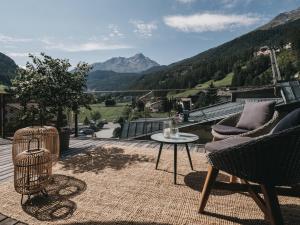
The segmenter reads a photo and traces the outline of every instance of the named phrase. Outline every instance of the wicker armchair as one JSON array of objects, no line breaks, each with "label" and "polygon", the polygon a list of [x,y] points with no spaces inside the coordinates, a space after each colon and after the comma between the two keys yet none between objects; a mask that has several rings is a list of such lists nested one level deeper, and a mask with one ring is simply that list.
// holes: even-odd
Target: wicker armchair
[{"label": "wicker armchair", "polygon": [[[201,195],[200,207],[199,212],[203,213],[212,187],[220,170],[224,171],[230,174],[241,178],[248,187],[249,194],[255,201],[264,213],[266,219],[270,221],[272,225],[279,225],[283,224],[283,220],[278,200],[275,186],[292,186],[300,183],[300,126],[285,130],[279,133],[268,135],[258,138],[252,138],[238,137],[232,139],[240,139],[239,145],[228,145],[229,139],[210,143],[210,148],[214,145],[221,146],[223,141],[225,147],[213,151],[210,149],[210,153],[206,154],[210,165],[204,186]],[[264,199],[256,192],[252,190],[253,185],[248,182],[258,183],[264,196]]]},{"label": "wicker armchair", "polygon": [[[237,136],[252,137],[256,137],[267,134],[268,133],[272,130],[279,120],[279,115],[278,111],[275,111],[272,118],[266,123],[262,126],[256,129],[249,131],[245,133],[240,134]],[[235,127],[239,120],[242,113],[237,113],[239,114],[236,114],[224,119],[217,123],[217,125],[223,125]],[[235,136],[237,135],[227,135],[221,134],[216,131],[212,129],[213,141],[221,140]]]}]

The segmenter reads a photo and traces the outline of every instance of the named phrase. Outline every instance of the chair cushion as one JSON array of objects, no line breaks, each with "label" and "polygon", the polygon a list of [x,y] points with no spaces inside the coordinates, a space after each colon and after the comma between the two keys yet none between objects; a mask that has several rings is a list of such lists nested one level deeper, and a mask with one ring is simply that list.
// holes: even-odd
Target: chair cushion
[{"label": "chair cushion", "polygon": [[253,130],[259,128],[271,119],[274,113],[275,106],[276,102],[274,101],[265,101],[263,102],[255,102],[257,103],[250,102],[246,102],[243,111],[239,120],[236,126],[237,127],[243,129]]},{"label": "chair cushion", "polygon": [[233,138],[229,138],[219,141],[211,142],[206,144],[205,146],[205,150],[208,152],[214,152],[222,150],[239,145],[247,142],[253,139],[254,138],[246,137],[231,137]]},{"label": "chair cushion", "polygon": [[273,129],[271,132],[271,133],[275,133],[280,132],[286,129],[287,129],[300,125],[300,108],[294,110],[288,114],[282,119],[278,122],[278,123]]},{"label": "chair cushion", "polygon": [[225,135],[237,135],[248,132],[249,130],[239,128],[230,126],[216,124],[216,125],[211,126],[213,127],[211,128],[218,133]]}]

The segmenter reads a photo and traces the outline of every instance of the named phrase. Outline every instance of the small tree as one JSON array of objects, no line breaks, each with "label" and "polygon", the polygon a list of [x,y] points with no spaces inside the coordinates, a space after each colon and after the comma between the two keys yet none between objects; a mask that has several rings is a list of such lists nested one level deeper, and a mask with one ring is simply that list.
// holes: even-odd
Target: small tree
[{"label": "small tree", "polygon": [[145,104],[142,100],[138,100],[136,106],[137,110],[140,112],[144,111],[145,109]]},{"label": "small tree", "polygon": [[120,138],[121,137],[122,129],[121,127],[116,127],[113,132],[113,137],[116,138]]},{"label": "small tree", "polygon": [[90,122],[87,116],[86,116],[83,122],[84,125],[89,125],[90,123]]},{"label": "small tree", "polygon": [[211,84],[210,84],[208,89],[207,90],[206,97],[207,105],[209,105],[217,103],[219,100],[219,96],[217,94],[217,90],[214,85],[212,81]]},{"label": "small tree", "polygon": [[92,112],[91,113],[91,119],[95,121],[102,119],[100,118],[102,117],[100,112],[98,111],[94,111]]},{"label": "small tree", "polygon": [[116,105],[116,101],[113,99],[109,99],[105,100],[105,106],[108,107],[115,106]]},{"label": "small tree", "polygon": [[71,65],[67,59],[55,59],[41,52],[41,57],[30,55],[29,56],[32,62],[27,62],[26,69],[19,69],[16,77],[13,81],[13,90],[17,99],[26,109],[28,102],[33,102],[38,105],[39,115],[42,126],[45,122],[44,119],[46,114],[48,111],[56,116],[56,126],[58,130],[65,125],[64,122],[64,110],[69,109],[78,112],[79,106],[82,105],[89,108],[88,104],[91,97],[83,92],[86,88],[87,75],[90,69],[89,65],[85,63],[79,63],[74,70],[70,72]]}]

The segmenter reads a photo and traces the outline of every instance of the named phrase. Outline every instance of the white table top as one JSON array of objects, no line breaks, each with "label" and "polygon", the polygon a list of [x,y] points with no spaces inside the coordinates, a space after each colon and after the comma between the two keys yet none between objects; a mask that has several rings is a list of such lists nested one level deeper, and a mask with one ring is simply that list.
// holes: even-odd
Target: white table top
[{"label": "white table top", "polygon": [[191,143],[196,141],[200,138],[198,136],[193,134],[187,133],[180,133],[182,132],[178,133],[178,137],[174,137],[166,138],[163,136],[163,133],[159,133],[151,135],[151,139],[160,142],[165,143],[176,144],[180,144]]}]

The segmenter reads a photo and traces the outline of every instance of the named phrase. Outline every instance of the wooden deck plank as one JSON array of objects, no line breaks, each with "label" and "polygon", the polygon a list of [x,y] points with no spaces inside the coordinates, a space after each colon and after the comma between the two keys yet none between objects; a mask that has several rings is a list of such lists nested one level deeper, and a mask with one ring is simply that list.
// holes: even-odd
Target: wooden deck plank
[{"label": "wooden deck plank", "polygon": [[0,213],[0,222],[7,218],[6,216]]},{"label": "wooden deck plank", "polygon": [[14,219],[7,217],[7,218],[1,221],[0,224],[1,225],[16,225],[14,224],[18,223],[18,221]]}]

